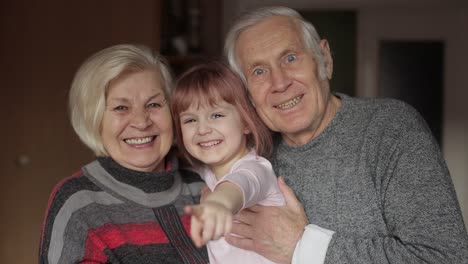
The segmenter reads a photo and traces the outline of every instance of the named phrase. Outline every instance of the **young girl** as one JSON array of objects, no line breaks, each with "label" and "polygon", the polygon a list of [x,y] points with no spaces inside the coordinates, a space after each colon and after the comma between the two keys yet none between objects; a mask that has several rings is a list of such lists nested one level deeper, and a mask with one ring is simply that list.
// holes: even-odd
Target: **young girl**
[{"label": "young girl", "polygon": [[277,180],[270,162],[261,156],[270,154],[272,143],[270,132],[259,118],[250,102],[242,82],[227,66],[219,62],[213,62],[193,67],[181,76],[172,94],[172,111],[178,144],[183,155],[193,166],[194,170],[200,174],[212,192],[199,205],[186,207],[186,212],[192,214],[191,225],[191,236],[197,246],[207,245],[211,264],[218,263],[268,263],[272,262],[252,251],[248,251],[229,245],[223,237],[230,233],[234,214],[245,208],[258,204],[268,206],[277,206],[284,205],[284,199],[277,185]]}]

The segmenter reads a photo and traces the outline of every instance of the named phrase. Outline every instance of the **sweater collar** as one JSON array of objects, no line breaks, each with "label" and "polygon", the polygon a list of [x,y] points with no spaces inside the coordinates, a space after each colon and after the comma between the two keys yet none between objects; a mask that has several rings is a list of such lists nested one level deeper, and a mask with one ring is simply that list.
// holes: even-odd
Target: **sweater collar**
[{"label": "sweater collar", "polygon": [[147,193],[153,193],[168,190],[174,183],[174,175],[178,167],[177,160],[174,155],[168,154],[166,157],[166,171],[162,172],[144,172],[132,170],[122,166],[110,157],[98,157],[97,159],[99,163],[109,175],[119,182],[138,188]]},{"label": "sweater collar", "polygon": [[154,208],[164,206],[168,204],[173,203],[182,192],[182,181],[178,169],[177,159],[175,155],[168,154],[165,159],[171,161],[171,165],[169,170],[165,172],[140,172],[128,169],[123,167],[113,160],[109,158],[100,158],[83,167],[83,172],[91,181],[102,189],[106,193],[118,199],[123,202],[128,202],[150,208]]}]

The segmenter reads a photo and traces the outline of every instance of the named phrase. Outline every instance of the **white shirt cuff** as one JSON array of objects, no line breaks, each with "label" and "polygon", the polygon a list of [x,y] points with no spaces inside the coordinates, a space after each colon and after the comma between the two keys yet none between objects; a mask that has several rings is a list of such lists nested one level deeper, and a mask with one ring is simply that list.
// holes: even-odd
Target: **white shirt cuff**
[{"label": "white shirt cuff", "polygon": [[291,264],[322,264],[324,263],[327,250],[332,237],[335,232],[330,230],[325,229],[313,224],[308,224],[305,228],[303,235],[296,245]]}]

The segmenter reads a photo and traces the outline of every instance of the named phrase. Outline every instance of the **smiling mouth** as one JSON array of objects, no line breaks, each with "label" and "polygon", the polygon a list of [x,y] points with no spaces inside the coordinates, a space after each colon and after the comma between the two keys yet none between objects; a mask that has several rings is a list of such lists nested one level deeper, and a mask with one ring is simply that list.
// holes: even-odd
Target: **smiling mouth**
[{"label": "smiling mouth", "polygon": [[148,143],[152,141],[157,137],[155,136],[148,136],[150,137],[136,138],[131,138],[123,140],[128,144],[133,145],[139,145]]},{"label": "smiling mouth", "polygon": [[198,144],[202,147],[211,147],[219,144],[223,141],[219,140],[214,140],[216,141],[203,142]]},{"label": "smiling mouth", "polygon": [[283,109],[287,109],[292,107],[298,104],[301,100],[303,95],[299,96],[298,96],[284,103],[280,104],[274,107],[276,108]]}]

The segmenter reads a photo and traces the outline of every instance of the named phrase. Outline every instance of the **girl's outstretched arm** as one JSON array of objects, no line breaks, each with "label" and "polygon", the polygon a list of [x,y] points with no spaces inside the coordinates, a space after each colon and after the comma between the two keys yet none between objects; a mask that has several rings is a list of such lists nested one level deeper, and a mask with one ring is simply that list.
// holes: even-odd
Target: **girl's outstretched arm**
[{"label": "girl's outstretched arm", "polygon": [[240,188],[236,184],[226,181],[216,186],[215,190],[207,195],[201,204],[185,207],[185,212],[192,215],[191,222],[191,236],[193,241],[197,247],[201,247],[211,240],[216,240],[230,233],[232,227],[233,215],[237,213],[242,207],[244,201],[243,194]]}]

